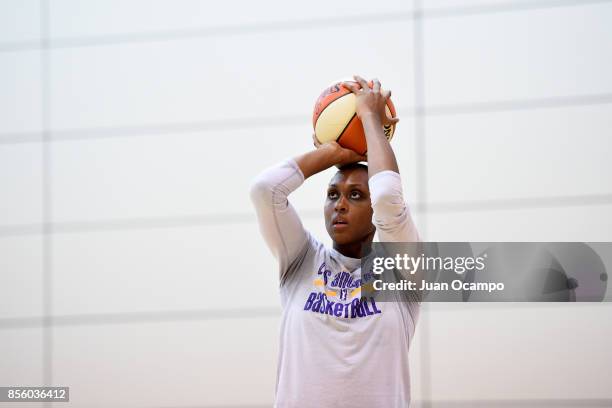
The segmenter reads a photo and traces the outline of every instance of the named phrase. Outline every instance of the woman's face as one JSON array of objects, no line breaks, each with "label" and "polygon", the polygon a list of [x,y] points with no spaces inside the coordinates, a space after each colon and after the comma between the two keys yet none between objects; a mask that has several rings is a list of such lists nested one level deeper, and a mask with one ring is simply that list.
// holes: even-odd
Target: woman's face
[{"label": "woman's face", "polygon": [[375,230],[372,220],[373,211],[371,205],[368,183],[368,175],[367,170],[360,168],[353,168],[340,171],[332,178],[328,187],[324,209],[326,228],[330,236],[335,243],[341,245],[362,242]]}]

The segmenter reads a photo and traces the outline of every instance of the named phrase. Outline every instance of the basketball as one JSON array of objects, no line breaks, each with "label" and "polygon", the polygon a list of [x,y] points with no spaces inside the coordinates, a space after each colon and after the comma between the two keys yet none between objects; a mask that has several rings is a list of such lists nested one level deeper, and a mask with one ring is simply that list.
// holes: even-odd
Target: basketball
[{"label": "basketball", "polygon": [[[362,155],[366,153],[367,147],[364,131],[361,120],[357,117],[355,106],[355,94],[341,85],[344,82],[351,82],[360,87],[358,83],[352,80],[338,80],[323,91],[316,101],[312,118],[315,136],[320,143],[335,141],[345,148],[349,148]],[[395,125],[383,125],[383,133],[390,141],[395,131]],[[387,116],[396,117],[396,110],[390,98],[388,98],[386,108]],[[371,80],[368,84],[372,88],[373,84]]]}]

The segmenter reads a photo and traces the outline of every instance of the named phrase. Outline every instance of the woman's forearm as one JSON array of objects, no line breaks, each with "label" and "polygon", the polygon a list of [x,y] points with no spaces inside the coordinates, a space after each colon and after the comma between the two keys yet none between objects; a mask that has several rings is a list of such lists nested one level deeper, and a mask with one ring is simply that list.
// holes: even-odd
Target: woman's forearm
[{"label": "woman's forearm", "polygon": [[383,132],[383,127],[379,113],[373,112],[362,115],[361,120],[363,125],[366,138],[368,162],[368,174],[370,178],[374,175],[382,171],[389,170],[399,173],[399,171],[395,155],[388,141]]},{"label": "woman's forearm", "polygon": [[303,154],[294,158],[303,174],[305,179],[337,164],[338,160],[337,153],[327,144],[321,145],[321,147]]},{"label": "woman's forearm", "polygon": [[372,79],[372,87],[362,78],[356,75],[353,77],[357,83],[351,82],[344,82],[343,86],[355,94],[355,100],[356,112],[362,123],[365,134],[367,146],[368,166],[368,174],[370,178],[379,172],[387,170],[399,173],[397,162],[393,151],[383,132],[383,125],[395,125],[400,119],[388,117],[386,110],[387,101],[391,95],[391,90],[381,91],[381,82],[377,79]]}]

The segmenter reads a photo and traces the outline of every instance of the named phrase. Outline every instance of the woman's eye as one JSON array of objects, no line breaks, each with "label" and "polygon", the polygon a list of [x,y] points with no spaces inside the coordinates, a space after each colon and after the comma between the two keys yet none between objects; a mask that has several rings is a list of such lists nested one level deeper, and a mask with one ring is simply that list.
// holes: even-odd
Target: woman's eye
[{"label": "woman's eye", "polygon": [[337,197],[337,192],[333,191],[331,191],[327,193],[328,198],[331,199],[336,199]]},{"label": "woman's eye", "polygon": [[361,198],[362,196],[360,192],[356,191],[352,191],[351,194],[351,198],[356,199]]}]

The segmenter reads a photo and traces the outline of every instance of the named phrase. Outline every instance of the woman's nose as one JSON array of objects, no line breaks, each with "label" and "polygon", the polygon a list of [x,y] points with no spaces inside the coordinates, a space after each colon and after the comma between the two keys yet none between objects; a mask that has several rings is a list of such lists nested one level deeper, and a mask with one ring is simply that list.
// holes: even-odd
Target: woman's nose
[{"label": "woman's nose", "polygon": [[336,211],[341,212],[346,212],[346,211],[348,208],[347,201],[345,197],[344,196],[340,196],[336,202],[335,209]]}]

